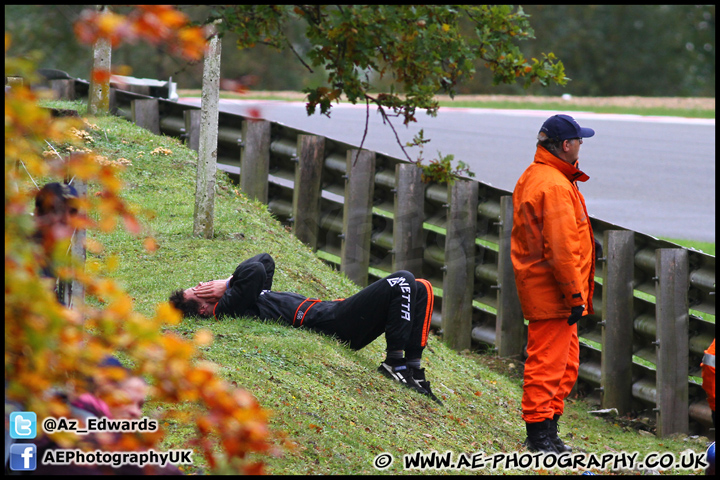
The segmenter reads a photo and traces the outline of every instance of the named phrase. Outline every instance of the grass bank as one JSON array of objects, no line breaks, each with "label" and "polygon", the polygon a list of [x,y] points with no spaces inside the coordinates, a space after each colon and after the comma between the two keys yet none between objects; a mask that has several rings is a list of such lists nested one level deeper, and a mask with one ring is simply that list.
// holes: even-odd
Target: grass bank
[{"label": "grass bank", "polygon": [[706,242],[694,241],[679,239],[674,239],[666,237],[661,237],[663,240],[667,240],[687,248],[693,248],[700,251],[710,255],[715,256],[715,242]]},{"label": "grass bank", "polygon": [[[524,425],[520,417],[522,364],[498,358],[491,353],[453,352],[433,334],[423,360],[434,389],[446,405],[442,407],[387,380],[374,371],[384,356],[384,339],[379,339],[361,351],[354,352],[328,337],[268,322],[242,318],[223,321],[187,319],[172,329],[189,338],[201,327],[212,330],[215,342],[201,349],[201,357],[216,363],[225,378],[255,395],[263,406],[272,411],[271,428],[281,454],[263,457],[269,474],[403,474],[403,455],[417,452],[494,453],[523,452]],[[90,234],[104,245],[104,251],[87,259],[101,266],[116,257],[117,268],[107,273],[133,296],[135,310],[150,316],[158,302],[166,301],[171,291],[205,280],[228,277],[240,260],[263,251],[271,253],[277,264],[274,289],[295,291],[310,296],[325,298],[347,297],[359,289],[321,261],[274,219],[265,206],[246,197],[218,171],[214,239],[208,240],[192,236],[196,155],[174,138],[155,136],[117,117],[91,118],[98,129],[91,131],[94,150],[114,162],[122,158],[129,162],[122,174],[125,198],[144,211],[143,226],[156,240],[159,248],[153,254],[143,249],[143,239],[119,230],[108,235]],[[599,418],[588,413],[598,407],[578,398],[570,398],[561,423],[561,434],[577,451],[604,454],[611,452],[639,452],[640,458],[651,452],[668,452],[677,456],[686,449],[701,453],[706,447],[705,440],[682,435],[660,440],[629,420]],[[186,424],[174,423],[163,425],[167,433],[162,449],[183,448],[195,432]],[[480,473],[517,474],[562,474],[562,470],[482,469]],[[149,416],[165,409],[195,409],[195,404],[169,405],[150,401],[144,409]],[[372,462],[383,451],[393,455],[394,464],[379,472]],[[695,473],[699,471],[672,469],[663,473]],[[597,473],[611,473],[609,469],[592,468]],[[478,473],[468,469],[446,473]],[[187,471],[206,467],[200,462]]]}]

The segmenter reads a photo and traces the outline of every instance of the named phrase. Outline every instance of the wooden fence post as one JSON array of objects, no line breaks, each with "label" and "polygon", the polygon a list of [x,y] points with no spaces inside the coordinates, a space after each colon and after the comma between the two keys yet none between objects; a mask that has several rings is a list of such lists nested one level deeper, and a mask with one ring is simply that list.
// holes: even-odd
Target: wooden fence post
[{"label": "wooden fence post", "polygon": [[264,120],[244,120],[242,124],[242,146],[240,180],[241,189],[251,198],[256,199],[267,205],[268,199],[268,185],[270,150],[270,143],[271,123]]},{"label": "wooden fence post", "polygon": [[136,85],[128,84],[123,86],[122,90],[124,90],[128,92],[146,96],[150,96],[150,85]]},{"label": "wooden fence post", "polygon": [[159,108],[159,104],[158,100],[153,98],[154,99],[136,99],[131,102],[131,116],[133,123],[148,130],[156,135],[160,135]]},{"label": "wooden fence post", "polygon": [[56,98],[60,100],[75,100],[75,79],[54,79],[49,81],[50,86]]},{"label": "wooden fence post", "polygon": [[199,153],[200,126],[201,124],[201,116],[202,114],[201,110],[195,109],[188,109],[183,111],[183,118],[185,126],[185,131],[187,147]]},{"label": "wooden fence post", "polygon": [[395,181],[396,189],[394,201],[393,236],[393,271],[408,270],[418,277],[422,276],[422,270],[424,245],[423,236],[424,206],[424,186],[422,182],[422,170],[414,164],[406,163],[397,163],[395,173]]},{"label": "wooden fence post", "polygon": [[[109,113],[113,115],[120,115],[118,112],[117,91],[117,88],[111,86],[109,93]],[[77,86],[75,86],[73,95],[77,96]]]},{"label": "wooden fence post", "polygon": [[634,253],[634,231],[604,231],[603,241],[605,254],[603,269],[602,310],[604,317],[601,323],[603,327],[602,332],[601,372],[602,408],[616,408],[621,416],[632,409],[632,381],[633,327],[634,314],[633,301]]},{"label": "wooden fence post", "polygon": [[23,86],[24,85],[24,81],[22,77],[12,76],[8,76],[6,82],[7,80],[7,86],[11,88],[18,88]]},{"label": "wooden fence post", "polygon": [[362,287],[367,286],[370,252],[370,247],[372,228],[372,205],[374,189],[375,165],[375,152],[354,150],[347,151],[346,166],[347,174],[343,212],[343,226],[341,248],[341,265],[340,270],[352,281]]},{"label": "wooden fence post", "polygon": [[216,34],[216,24],[207,26],[207,33],[212,36],[204,59],[201,101],[200,127],[198,143],[198,157],[196,182],[193,230],[194,235],[210,239],[214,238],[214,212],[218,141],[219,93],[220,68],[221,60],[221,40]]},{"label": "wooden fence post", "polygon": [[524,337],[524,318],[520,303],[516,285],[514,272],[511,259],[511,234],[513,223],[513,209],[512,196],[508,195],[500,197],[500,223],[498,261],[498,283],[496,329],[496,337],[495,346],[500,357],[520,357],[523,351]]},{"label": "wooden fence post", "polygon": [[304,243],[311,247],[314,252],[317,248],[320,214],[321,188],[321,179],[324,157],[325,137],[312,135],[298,135],[297,143],[298,159],[295,171],[295,179],[293,193],[293,221],[292,230],[294,235]]},{"label": "wooden fence post", "polygon": [[656,250],[656,313],[657,331],[656,336],[658,353],[657,358],[657,433],[660,438],[675,433],[687,433],[689,429],[689,405],[688,368],[689,364],[688,333],[689,316],[687,295],[689,286],[689,274],[688,251],[684,249],[668,249],[662,248]]},{"label": "wooden fence post", "polygon": [[475,243],[477,222],[478,182],[456,178],[453,185],[448,188],[449,213],[447,223],[445,246],[445,269],[443,283],[442,318],[443,341],[454,350],[463,350],[471,347],[472,315],[472,304],[474,289],[475,257],[476,248]]}]

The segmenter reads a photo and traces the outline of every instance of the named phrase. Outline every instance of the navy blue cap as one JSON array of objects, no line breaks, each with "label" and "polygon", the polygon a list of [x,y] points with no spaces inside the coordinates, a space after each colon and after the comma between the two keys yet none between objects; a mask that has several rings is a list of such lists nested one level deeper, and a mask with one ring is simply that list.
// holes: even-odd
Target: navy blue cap
[{"label": "navy blue cap", "polygon": [[41,191],[45,191],[64,199],[75,197],[76,198],[78,197],[78,193],[76,189],[71,185],[63,183],[52,182],[44,185]]},{"label": "navy blue cap", "polygon": [[41,216],[63,209],[69,205],[74,205],[73,201],[79,197],[78,193],[74,186],[62,183],[52,182],[43,186],[37,194],[35,200],[35,206],[37,210],[37,214]]},{"label": "navy blue cap", "polygon": [[561,141],[578,138],[585,138],[592,137],[595,133],[594,129],[580,127],[578,123],[573,118],[568,115],[558,114],[547,119],[542,126],[540,131],[546,134],[549,138]]},{"label": "navy blue cap", "polygon": [[101,368],[102,367],[117,367],[121,368],[125,370],[129,370],[127,368],[123,366],[121,362],[115,357],[111,355],[108,355],[104,357],[100,363]]}]

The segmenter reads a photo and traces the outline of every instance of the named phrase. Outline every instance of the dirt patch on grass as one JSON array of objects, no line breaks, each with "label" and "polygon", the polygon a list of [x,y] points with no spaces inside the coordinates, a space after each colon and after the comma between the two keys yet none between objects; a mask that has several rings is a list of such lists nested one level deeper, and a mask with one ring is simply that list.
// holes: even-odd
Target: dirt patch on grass
[{"label": "dirt patch on grass", "polygon": [[[627,96],[613,97],[564,97],[526,96],[492,95],[461,95],[455,97],[455,100],[468,101],[526,103],[536,104],[547,103],[563,103],[569,105],[594,107],[592,106],[608,106],[654,108],[685,109],[715,110],[715,98],[654,97]],[[442,100],[451,100],[445,96],[437,96]]]}]

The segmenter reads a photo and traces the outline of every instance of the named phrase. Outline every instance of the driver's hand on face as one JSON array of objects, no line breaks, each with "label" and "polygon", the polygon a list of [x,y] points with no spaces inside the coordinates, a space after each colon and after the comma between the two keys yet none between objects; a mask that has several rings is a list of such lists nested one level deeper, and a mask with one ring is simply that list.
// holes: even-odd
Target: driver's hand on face
[{"label": "driver's hand on face", "polygon": [[210,302],[217,302],[225,292],[226,288],[225,280],[214,280],[216,281],[200,282],[197,287],[193,287],[193,291],[198,298]]}]

